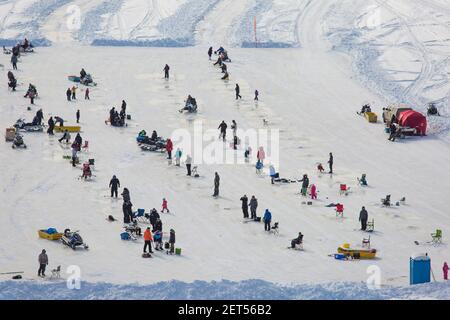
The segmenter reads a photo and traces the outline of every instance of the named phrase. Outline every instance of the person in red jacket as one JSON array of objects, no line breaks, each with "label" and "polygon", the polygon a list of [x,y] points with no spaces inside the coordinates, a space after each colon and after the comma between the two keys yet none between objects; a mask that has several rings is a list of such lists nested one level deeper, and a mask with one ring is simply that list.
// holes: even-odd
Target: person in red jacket
[{"label": "person in red jacket", "polygon": [[144,253],[147,253],[147,247],[149,247],[149,252],[152,253],[153,253],[151,243],[153,240],[152,233],[151,235],[150,227],[147,227],[147,228],[144,233]]},{"label": "person in red jacket", "polygon": [[161,213],[165,213],[164,212],[166,209],[167,213],[171,213],[170,212],[168,208],[168,203],[166,199],[167,198],[163,198],[162,206],[162,210]]},{"label": "person in red jacket", "polygon": [[166,146],[166,150],[168,154],[168,159],[171,160],[172,158],[173,143],[172,143],[171,139],[168,139],[167,142]]},{"label": "person in red jacket", "polygon": [[311,188],[311,199],[313,200],[317,200],[317,189],[314,183],[313,185],[312,183]]},{"label": "person in red jacket", "polygon": [[448,272],[449,268],[447,262],[444,262],[443,269],[443,274],[444,280],[448,280]]}]

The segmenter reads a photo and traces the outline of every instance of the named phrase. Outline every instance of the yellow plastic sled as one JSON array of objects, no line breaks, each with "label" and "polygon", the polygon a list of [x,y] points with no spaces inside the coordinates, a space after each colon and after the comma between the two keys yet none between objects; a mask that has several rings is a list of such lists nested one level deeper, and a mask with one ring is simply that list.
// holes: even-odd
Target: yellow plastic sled
[{"label": "yellow plastic sled", "polygon": [[64,234],[60,233],[49,234],[45,231],[47,230],[38,230],[38,233],[39,237],[45,239],[54,241],[55,240],[60,240],[63,235]]},{"label": "yellow plastic sled", "polygon": [[73,133],[77,133],[80,132],[81,128],[80,126],[55,126],[54,131],[58,133],[64,132],[66,129],[69,132]]},{"label": "yellow plastic sled", "polygon": [[344,244],[338,248],[338,253],[342,254],[348,257],[364,259],[374,259],[376,256],[377,251],[376,249],[364,248],[355,248],[351,249],[349,244]]}]

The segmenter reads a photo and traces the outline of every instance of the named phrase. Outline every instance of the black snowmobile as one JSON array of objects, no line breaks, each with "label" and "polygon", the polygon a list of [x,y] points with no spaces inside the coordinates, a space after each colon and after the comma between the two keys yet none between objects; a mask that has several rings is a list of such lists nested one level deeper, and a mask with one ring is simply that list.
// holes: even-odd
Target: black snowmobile
[{"label": "black snowmobile", "polygon": [[20,130],[28,132],[42,132],[43,130],[43,126],[41,125],[30,123],[26,123],[24,119],[18,119],[14,125],[14,127],[18,130]]},{"label": "black snowmobile", "polygon": [[61,239],[62,243],[66,245],[74,250],[81,245],[84,249],[88,249],[88,245],[84,243],[82,238],[79,234],[78,231],[72,232],[71,233],[70,229],[65,229],[64,233]]},{"label": "black snowmobile", "polygon": [[22,136],[20,134],[16,134],[16,135],[13,141],[12,146],[13,149],[17,149],[21,148],[26,149],[27,147],[23,140]]},{"label": "black snowmobile", "polygon": [[139,145],[143,151],[150,151],[155,152],[159,151],[160,152],[164,152],[166,148],[167,142],[166,140],[160,137],[158,137],[155,139],[151,139],[150,137],[146,136],[139,136],[137,140]]}]

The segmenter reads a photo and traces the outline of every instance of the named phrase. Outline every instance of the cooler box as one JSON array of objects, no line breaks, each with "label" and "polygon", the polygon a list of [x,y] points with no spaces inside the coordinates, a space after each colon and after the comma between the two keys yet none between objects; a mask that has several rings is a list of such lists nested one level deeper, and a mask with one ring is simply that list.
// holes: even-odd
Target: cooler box
[{"label": "cooler box", "polygon": [[431,261],[429,257],[425,254],[419,254],[421,255],[412,256],[410,259],[410,285],[428,283],[432,280],[430,278],[431,270]]},{"label": "cooler box", "polygon": [[181,255],[181,248],[176,248],[175,251],[176,256],[177,255]]},{"label": "cooler box", "polygon": [[9,142],[14,140],[16,131],[15,128],[7,128],[6,131],[5,135],[5,139],[8,143]]},{"label": "cooler box", "polygon": [[366,112],[365,114],[365,118],[366,118],[368,122],[373,123],[377,123],[377,114],[376,114],[372,112]]}]

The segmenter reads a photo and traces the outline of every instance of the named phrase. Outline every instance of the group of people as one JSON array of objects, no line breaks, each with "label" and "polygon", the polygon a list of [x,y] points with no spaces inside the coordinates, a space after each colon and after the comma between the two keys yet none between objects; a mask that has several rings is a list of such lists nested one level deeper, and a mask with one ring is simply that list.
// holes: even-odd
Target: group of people
[{"label": "group of people", "polygon": [[126,114],[126,110],[127,104],[124,99],[122,102],[120,113],[113,107],[109,112],[109,122],[112,126],[121,127],[125,126]]}]

